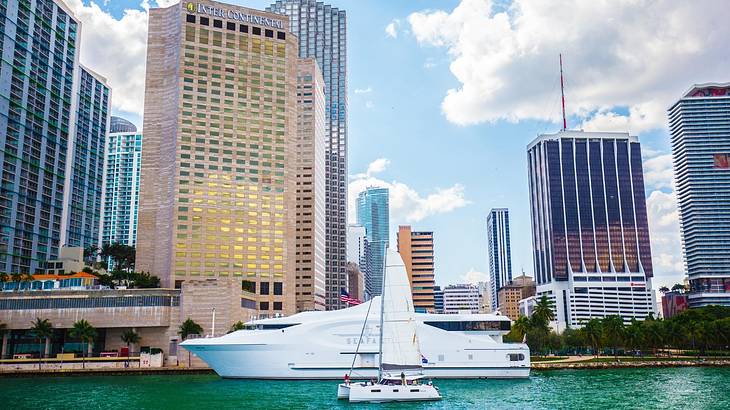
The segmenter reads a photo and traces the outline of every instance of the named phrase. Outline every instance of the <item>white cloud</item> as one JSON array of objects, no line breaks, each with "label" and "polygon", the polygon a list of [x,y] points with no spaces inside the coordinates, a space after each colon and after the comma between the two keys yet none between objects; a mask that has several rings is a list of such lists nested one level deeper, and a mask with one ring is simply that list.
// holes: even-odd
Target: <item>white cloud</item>
[{"label": "white cloud", "polygon": [[390,160],[386,158],[378,158],[369,164],[366,172],[367,176],[371,176],[371,175],[385,171],[385,170],[390,163]]},{"label": "white cloud", "polygon": [[353,175],[348,187],[349,212],[350,222],[355,222],[356,214],[356,196],[369,187],[381,187],[389,189],[389,198],[391,225],[395,226],[400,223],[410,223],[420,221],[430,216],[449,212],[465,206],[471,202],[465,198],[464,187],[460,184],[455,184],[448,188],[436,188],[432,193],[422,194],[404,183],[396,181],[388,182],[373,175],[384,171],[390,162],[384,158],[380,158],[369,164],[367,172]]},{"label": "white cloud", "polygon": [[666,193],[659,191],[652,191],[647,200],[647,207],[655,278],[653,286],[657,288],[662,285],[669,285],[681,282],[684,276],[684,270],[682,257],[678,215],[676,198],[674,193]]},{"label": "white cloud", "polygon": [[645,160],[643,164],[644,179],[647,189],[673,189],[673,179],[672,156],[671,154],[661,154]]},{"label": "white cloud", "polygon": [[489,275],[484,272],[476,271],[473,267],[467,272],[461,276],[461,282],[466,283],[477,284],[481,282],[489,282]]},{"label": "white cloud", "polygon": [[398,36],[398,29],[400,25],[400,20],[398,19],[393,19],[385,28],[385,32],[387,36],[393,38],[397,38]]},{"label": "white cloud", "polygon": [[372,89],[369,85],[367,88],[359,89],[355,89],[354,92],[356,94],[367,94],[372,92]]},{"label": "white cloud", "polygon": [[[566,78],[566,109],[588,128],[630,129],[633,133],[666,126],[665,108],[693,83],[726,79],[730,55],[727,40],[730,36],[730,11],[725,0],[700,0],[692,2],[648,2],[623,0],[598,2],[578,0],[546,1],[514,0],[506,10],[495,8],[490,0],[462,0],[454,10],[426,10],[411,14],[407,19],[414,37],[421,45],[445,48],[451,60],[450,70],[461,84],[458,88],[447,90],[441,108],[449,121],[463,125],[501,120],[516,121],[527,119],[557,120],[560,116],[558,54],[563,53]],[[628,109],[628,116],[617,113]]]}]

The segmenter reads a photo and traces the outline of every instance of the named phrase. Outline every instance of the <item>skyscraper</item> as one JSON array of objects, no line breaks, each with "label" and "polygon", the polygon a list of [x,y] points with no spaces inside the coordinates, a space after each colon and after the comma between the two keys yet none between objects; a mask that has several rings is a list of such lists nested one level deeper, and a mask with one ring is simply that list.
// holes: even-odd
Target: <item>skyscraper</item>
[{"label": "skyscraper", "polygon": [[650,283],[653,275],[644,187],[640,144],[637,138],[626,133],[563,131],[554,134],[540,135],[527,147],[535,273],[538,297],[545,294],[553,301],[556,314],[557,328],[562,329],[567,325],[577,327],[590,318],[620,315],[627,321],[633,318],[642,320],[656,309]]},{"label": "skyscraper", "polygon": [[64,214],[61,229],[61,246],[86,247],[99,244],[102,219],[102,212],[104,181],[104,164],[105,146],[111,111],[111,91],[104,78],[85,67],[81,66],[78,72],[78,100],[75,130],[75,136],[70,143],[66,175],[70,176],[65,182]]},{"label": "skyscraper", "polygon": [[364,227],[369,244],[369,271],[365,279],[365,286],[366,292],[370,297],[380,295],[381,293],[385,254],[389,243],[389,192],[387,188],[368,187],[365,191],[359,193],[357,200],[357,222]]},{"label": "skyscraper", "polygon": [[490,283],[491,307],[492,311],[496,311],[498,306],[497,295],[500,288],[512,281],[510,240],[509,221],[509,213],[507,208],[496,208],[491,210],[487,218],[487,233],[490,275]]},{"label": "skyscraper", "polygon": [[[87,71],[84,75],[79,65],[79,22],[63,2],[7,0],[0,3],[0,53],[5,56],[0,63],[0,121],[2,180],[0,197],[0,271],[9,272],[37,273],[43,271],[45,260],[57,259],[62,236],[67,234],[66,226],[73,227],[77,239],[83,236],[87,220],[82,216],[82,225],[69,224],[64,205],[79,205],[80,198],[89,199],[85,193],[70,192],[73,171],[67,167],[77,154],[74,150],[74,140],[78,138],[95,138],[89,132],[98,132],[107,124],[103,118],[99,118],[99,128],[87,127],[108,96],[95,83],[94,75]],[[81,155],[95,156],[96,145]],[[92,209],[96,200],[90,199]]]},{"label": "skyscraper", "polygon": [[[102,244],[120,243],[131,246],[136,246],[139,199],[141,157],[143,137],[141,133],[136,132],[136,127],[120,127],[120,120],[127,121],[117,117],[112,117],[112,123],[117,125],[112,127],[116,132],[109,133],[107,140],[103,225],[102,226]],[[134,131],[118,131],[131,129]]]},{"label": "skyscraper", "polygon": [[434,242],[433,232],[420,231],[412,231],[411,226],[399,226],[397,237],[397,248],[404,262],[409,278],[412,294],[414,307],[417,312],[434,312],[434,288],[435,284],[434,267]]},{"label": "skyscraper", "polygon": [[296,145],[296,311],[325,310],[325,204],[325,110],[324,83],[321,72],[314,59],[300,59],[297,68],[298,135]]},{"label": "skyscraper", "polygon": [[295,312],[295,213],[297,117],[297,42],[287,31],[288,17],[211,1],[179,4],[150,10],[148,40],[137,253],[137,268],[159,276],[164,286],[182,286],[185,280],[207,279],[224,287],[232,282],[241,284],[241,308],[256,310],[259,315],[289,314]]},{"label": "skyscraper", "polygon": [[675,178],[682,237],[684,260],[690,283],[689,304],[691,308],[713,304],[730,306],[730,83],[694,84],[669,110],[669,125],[671,137]]},{"label": "skyscraper", "polygon": [[115,116],[111,116],[109,133],[132,133],[137,132],[137,127],[131,122],[123,118]]},{"label": "skyscraper", "polygon": [[326,109],[326,187],[326,232],[325,247],[327,309],[345,308],[346,304],[340,301],[340,289],[347,288],[346,263],[347,206],[347,85],[346,11],[313,0],[277,0],[267,10],[289,16],[290,31],[297,36],[299,44],[299,54],[301,58],[315,58],[323,74],[325,83]]}]

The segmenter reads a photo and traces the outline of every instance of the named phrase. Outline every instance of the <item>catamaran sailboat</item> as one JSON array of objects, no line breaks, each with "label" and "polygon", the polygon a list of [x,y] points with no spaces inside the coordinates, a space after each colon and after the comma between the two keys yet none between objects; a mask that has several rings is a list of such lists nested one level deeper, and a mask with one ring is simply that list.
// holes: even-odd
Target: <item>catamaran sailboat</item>
[{"label": "catamaran sailboat", "polygon": [[349,374],[346,382],[338,385],[338,398],[348,398],[350,402],[424,401],[441,399],[438,389],[430,383],[426,384],[418,383],[423,378],[421,354],[419,349],[411,290],[404,264],[399,254],[388,248],[383,279],[382,298],[380,321],[379,355],[380,359],[377,383],[349,383]]}]

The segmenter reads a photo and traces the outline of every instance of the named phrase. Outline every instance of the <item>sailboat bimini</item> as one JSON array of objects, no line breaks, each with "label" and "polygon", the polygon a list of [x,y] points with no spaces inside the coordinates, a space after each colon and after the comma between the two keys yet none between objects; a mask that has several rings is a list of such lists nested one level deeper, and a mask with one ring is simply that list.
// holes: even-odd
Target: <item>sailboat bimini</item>
[{"label": "sailboat bimini", "polygon": [[351,383],[348,379],[338,386],[338,398],[348,398],[350,402],[422,401],[427,400],[440,400],[441,396],[437,388],[430,383],[423,383],[422,356],[419,349],[411,290],[406,270],[401,257],[396,251],[388,248],[386,256],[381,301],[378,381]]}]

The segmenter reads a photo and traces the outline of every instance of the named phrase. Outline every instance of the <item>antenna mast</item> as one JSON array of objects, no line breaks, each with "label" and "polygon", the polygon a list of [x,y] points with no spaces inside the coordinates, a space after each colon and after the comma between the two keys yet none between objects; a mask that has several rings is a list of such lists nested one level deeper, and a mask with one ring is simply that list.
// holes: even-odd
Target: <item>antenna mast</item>
[{"label": "antenna mast", "polygon": [[560,66],[560,75],[561,91],[562,107],[563,130],[564,132],[567,128],[567,124],[565,110],[565,106],[564,85],[563,76],[562,57],[562,53],[559,54]]}]

